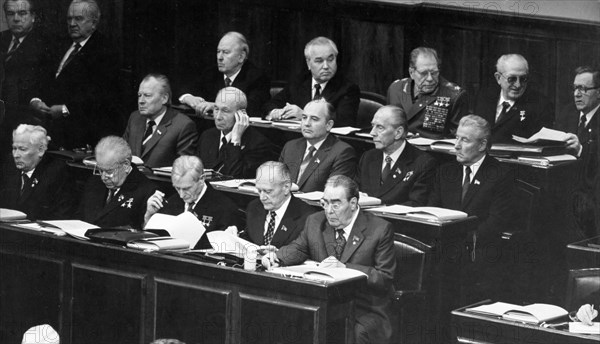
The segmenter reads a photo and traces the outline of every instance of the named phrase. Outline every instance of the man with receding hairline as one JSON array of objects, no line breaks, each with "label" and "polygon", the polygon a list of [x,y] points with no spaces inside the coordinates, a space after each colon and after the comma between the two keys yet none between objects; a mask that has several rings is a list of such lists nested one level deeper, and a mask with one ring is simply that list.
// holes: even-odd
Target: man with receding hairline
[{"label": "man with receding hairline", "polygon": [[270,98],[270,81],[263,71],[248,60],[250,51],[247,39],[239,32],[231,31],[222,36],[217,48],[217,70],[213,67],[203,72],[201,77],[193,84],[184,89],[184,94],[179,97],[180,102],[194,108],[198,114],[206,114],[213,110],[214,105],[213,101],[219,90],[225,87],[233,86],[244,92],[247,98],[247,111],[252,116],[260,116],[263,104]]},{"label": "man with receding hairline", "polygon": [[265,105],[265,114],[267,119],[274,120],[296,119],[300,120],[302,116],[302,110],[309,101],[322,98],[333,105],[337,118],[335,122],[336,127],[349,126],[355,126],[360,96],[360,88],[338,72],[337,60],[338,50],[336,44],[327,37],[316,37],[306,44],[304,52],[307,66],[310,73],[303,73],[291,82]]},{"label": "man with receding hairline", "polygon": [[475,113],[487,120],[492,127],[492,142],[510,142],[513,135],[529,138],[543,127],[552,128],[554,120],[554,110],[550,101],[540,93],[528,86],[530,80],[528,61],[520,54],[505,54],[498,59],[494,76],[500,88],[494,87],[484,90],[478,95],[475,105]]},{"label": "man with receding hairline", "polygon": [[152,168],[170,166],[177,157],[183,155],[190,155],[195,153],[198,139],[198,134],[195,123],[188,117],[174,110],[170,105],[171,90],[168,78],[160,74],[149,74],[141,81],[138,92],[138,110],[131,114],[123,137],[131,146],[133,155],[140,157],[146,166]]}]

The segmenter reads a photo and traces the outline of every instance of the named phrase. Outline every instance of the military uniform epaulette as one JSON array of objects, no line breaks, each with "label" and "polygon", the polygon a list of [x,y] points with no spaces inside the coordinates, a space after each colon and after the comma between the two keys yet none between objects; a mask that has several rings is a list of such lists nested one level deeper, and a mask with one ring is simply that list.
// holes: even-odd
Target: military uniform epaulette
[{"label": "military uniform epaulette", "polygon": [[[449,81],[446,81],[441,84],[440,90],[443,93],[450,93],[452,97],[456,96],[457,95],[464,90],[458,85],[454,83]],[[443,92],[443,91],[445,91],[447,92]]]}]

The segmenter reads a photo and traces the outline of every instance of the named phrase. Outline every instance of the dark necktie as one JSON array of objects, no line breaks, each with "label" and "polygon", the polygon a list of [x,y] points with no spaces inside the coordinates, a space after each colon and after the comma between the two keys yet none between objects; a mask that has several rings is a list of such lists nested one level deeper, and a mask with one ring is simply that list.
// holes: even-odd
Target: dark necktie
[{"label": "dark necktie", "polygon": [[20,196],[22,196],[28,184],[29,184],[30,178],[26,173],[22,173],[21,178],[22,183],[21,186],[20,192]]},{"label": "dark necktie", "polygon": [[310,145],[308,149],[308,152],[305,157],[301,163],[300,168],[298,175],[297,181],[299,181],[302,175],[311,161],[313,157],[316,150],[315,146]]},{"label": "dark necktie", "polygon": [[389,175],[391,171],[392,165],[391,167],[392,158],[388,155],[387,157],[386,155],[385,161],[386,163],[382,171],[381,176],[380,184],[383,184]]},{"label": "dark necktie", "polygon": [[68,65],[79,52],[81,48],[81,45],[78,43],[76,43],[73,50],[72,51],[65,62],[62,66],[57,73],[57,76],[61,73],[64,68]]},{"label": "dark necktie", "polygon": [[340,229],[335,229],[336,233],[336,245],[335,247],[336,259],[340,260],[345,246],[346,244],[346,240],[344,236],[344,229],[342,228],[338,228]]},{"label": "dark necktie", "polygon": [[149,121],[148,121],[146,129],[142,140],[142,144],[144,145],[146,141],[153,133],[153,129],[156,124],[155,121],[151,120]]},{"label": "dark necktie", "polygon": [[315,84],[314,89],[315,87],[315,91],[314,95],[313,100],[316,100],[321,98],[321,94],[320,89],[321,91],[321,85],[319,84]]},{"label": "dark necktie", "polygon": [[465,199],[464,198],[469,188],[471,179],[470,178],[471,172],[471,168],[468,166],[466,166],[464,175],[465,174],[462,186],[462,192],[461,201]]},{"label": "dark necktie", "polygon": [[11,48],[8,52],[5,58],[5,61],[11,60],[10,59],[17,49],[20,44],[20,40],[15,37],[14,37],[12,42],[13,44]]},{"label": "dark necktie", "polygon": [[581,144],[585,143],[586,140],[587,142],[586,133],[586,123],[587,119],[586,115],[582,115],[580,118],[579,127],[578,125],[577,135],[579,140]]},{"label": "dark necktie", "polygon": [[195,202],[191,202],[193,203],[186,203],[186,211],[189,212],[193,212],[194,208]]},{"label": "dark necktie", "polygon": [[274,235],[275,227],[275,223],[276,215],[275,211],[270,211],[270,219],[268,224],[267,231],[264,237],[264,245],[270,245]]},{"label": "dark necktie", "polygon": [[502,109],[495,123],[499,123],[506,115],[507,111],[510,106],[510,103],[506,101],[502,103]]},{"label": "dark necktie", "polygon": [[105,206],[109,204],[114,196],[115,192],[115,190],[113,189],[108,189],[108,192],[105,203]]},{"label": "dark necktie", "polygon": [[224,154],[226,146],[228,142],[225,136],[223,136],[221,140],[221,147],[219,149],[219,157],[222,157]]},{"label": "dark necktie", "polygon": [[230,78],[226,77],[225,80],[225,85],[226,87],[230,87],[232,83],[232,80]]}]

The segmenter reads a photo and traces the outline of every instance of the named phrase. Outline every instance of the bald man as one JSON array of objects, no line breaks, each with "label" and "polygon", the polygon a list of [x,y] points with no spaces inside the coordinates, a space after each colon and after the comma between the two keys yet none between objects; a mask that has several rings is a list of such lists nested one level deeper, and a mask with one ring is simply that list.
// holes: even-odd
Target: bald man
[{"label": "bald man", "polygon": [[550,101],[544,96],[535,90],[528,88],[529,78],[529,68],[527,60],[523,56],[516,54],[508,54],[502,56],[498,59],[494,76],[499,87],[492,87],[478,95],[475,107],[475,113],[488,121],[492,127],[492,143],[501,142],[510,142],[513,135],[524,137],[530,137],[543,127],[552,128],[554,120],[554,109]]}]

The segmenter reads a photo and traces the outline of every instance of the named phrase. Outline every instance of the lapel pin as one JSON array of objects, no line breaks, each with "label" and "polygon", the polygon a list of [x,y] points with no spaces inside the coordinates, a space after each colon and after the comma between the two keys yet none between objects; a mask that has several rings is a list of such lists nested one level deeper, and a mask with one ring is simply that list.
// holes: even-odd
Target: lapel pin
[{"label": "lapel pin", "polygon": [[157,129],[158,130],[156,130],[159,135],[162,135],[162,132],[161,131]]},{"label": "lapel pin", "polygon": [[319,164],[320,163],[320,159],[318,158],[316,158],[315,161],[316,164]]},{"label": "lapel pin", "polygon": [[476,179],[474,181],[475,186],[476,185],[480,185],[480,181]]},{"label": "lapel pin", "polygon": [[123,201],[125,197],[123,196],[125,195],[119,195],[118,199],[118,203],[119,202]]},{"label": "lapel pin", "polygon": [[520,121],[524,121],[525,119],[526,114],[525,110],[521,110],[523,111],[520,111]]},{"label": "lapel pin", "polygon": [[407,173],[403,180],[404,182],[408,181],[413,174],[414,172],[412,171],[411,171],[407,172]]},{"label": "lapel pin", "polygon": [[282,226],[281,230],[285,232],[287,231],[287,229],[285,225],[282,225]]},{"label": "lapel pin", "polygon": [[360,240],[360,238],[355,235],[354,234],[352,241],[352,245],[356,245]]},{"label": "lapel pin", "polygon": [[36,186],[38,184],[38,180],[35,178],[33,178],[31,186],[32,188]]}]

